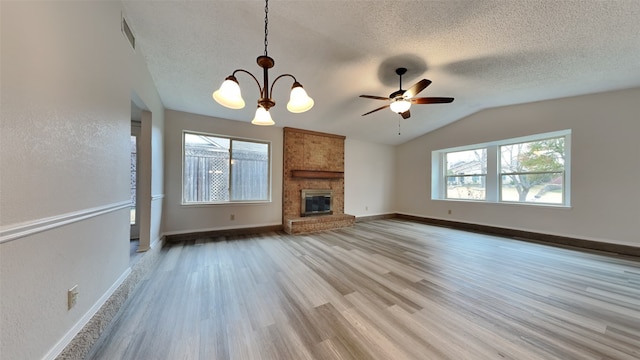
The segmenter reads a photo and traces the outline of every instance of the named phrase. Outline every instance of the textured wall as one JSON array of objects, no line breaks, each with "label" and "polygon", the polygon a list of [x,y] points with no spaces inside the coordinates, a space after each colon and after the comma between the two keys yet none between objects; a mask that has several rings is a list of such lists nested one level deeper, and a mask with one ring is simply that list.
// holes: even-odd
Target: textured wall
[{"label": "textured wall", "polygon": [[[1,62],[0,183],[0,354],[1,359],[38,359],[54,357],[109,294],[127,272],[129,265],[129,205],[131,96],[136,91],[151,111],[162,116],[163,109],[143,60],[130,46],[120,29],[122,3],[114,1],[77,2],[43,1],[1,1],[0,5],[2,42]],[[67,290],[77,284],[79,295],[75,307],[67,310]],[[156,166],[152,178],[163,171],[162,166]],[[157,234],[161,223],[155,222],[153,231]],[[159,178],[157,191],[161,194],[163,184]]]},{"label": "textured wall", "polygon": [[394,185],[396,176],[395,165],[395,146],[378,144],[347,138],[345,142],[345,212],[360,217],[383,215],[394,213]]}]

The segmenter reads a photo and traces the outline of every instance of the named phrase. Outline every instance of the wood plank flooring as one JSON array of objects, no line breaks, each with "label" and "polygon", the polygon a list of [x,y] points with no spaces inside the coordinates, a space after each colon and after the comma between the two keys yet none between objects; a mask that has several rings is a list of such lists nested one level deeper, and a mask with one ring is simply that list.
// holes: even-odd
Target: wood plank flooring
[{"label": "wood plank flooring", "polygon": [[437,227],[395,219],[357,223],[355,227],[302,236],[273,233],[224,239],[205,239],[166,247],[157,268],[139,287],[90,353],[87,359],[359,359],[563,359],[640,359],[640,259],[572,250]]}]

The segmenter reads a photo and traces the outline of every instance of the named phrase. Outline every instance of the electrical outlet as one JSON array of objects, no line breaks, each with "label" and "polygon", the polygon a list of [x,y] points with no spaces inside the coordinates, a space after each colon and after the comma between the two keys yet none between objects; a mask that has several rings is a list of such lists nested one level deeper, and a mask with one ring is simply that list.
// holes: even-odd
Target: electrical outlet
[{"label": "electrical outlet", "polygon": [[449,216],[450,215],[452,214],[452,210],[450,208],[448,211]]},{"label": "electrical outlet", "polygon": [[368,211],[368,206],[365,206],[365,211]]},{"label": "electrical outlet", "polygon": [[69,310],[75,306],[77,301],[77,297],[79,293],[78,290],[78,285],[75,285],[75,286],[68,290],[68,310]]},{"label": "electrical outlet", "polygon": [[233,221],[235,220],[235,214],[231,214],[230,216],[230,220]]}]

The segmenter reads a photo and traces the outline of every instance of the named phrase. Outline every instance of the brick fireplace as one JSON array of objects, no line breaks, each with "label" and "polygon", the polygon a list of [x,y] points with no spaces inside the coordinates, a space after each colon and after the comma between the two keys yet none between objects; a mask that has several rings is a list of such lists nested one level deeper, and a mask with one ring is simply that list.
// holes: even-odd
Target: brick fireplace
[{"label": "brick fireplace", "polygon": [[[344,136],[335,135],[285,127],[284,132],[283,217],[283,227],[287,233],[296,234],[313,232],[351,226],[355,223],[355,216],[344,214]],[[302,198],[303,190],[318,193],[325,191],[331,194],[331,212],[309,216],[302,216]],[[322,201],[318,199],[313,201]]]}]

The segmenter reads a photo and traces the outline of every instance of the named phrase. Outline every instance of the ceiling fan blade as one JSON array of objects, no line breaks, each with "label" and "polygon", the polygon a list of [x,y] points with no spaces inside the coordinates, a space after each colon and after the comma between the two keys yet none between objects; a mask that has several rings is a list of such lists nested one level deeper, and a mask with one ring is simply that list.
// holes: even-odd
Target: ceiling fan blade
[{"label": "ceiling fan blade", "polygon": [[403,119],[406,119],[410,117],[411,116],[410,111],[411,110],[408,110],[402,113],[399,114],[401,115]]},{"label": "ceiling fan blade", "polygon": [[410,99],[411,103],[418,104],[424,104],[443,103],[449,103],[453,102],[454,98],[446,97],[423,97],[421,98],[414,98]]},{"label": "ceiling fan blade", "polygon": [[380,107],[364,114],[361,116],[364,116],[372,113],[389,107],[390,106],[388,103],[387,105]]},{"label": "ceiling fan blade", "polygon": [[411,98],[413,97],[422,91],[428,86],[431,84],[431,80],[423,79],[404,92],[403,96],[406,98]]},{"label": "ceiling fan blade", "polygon": [[368,95],[360,95],[359,97],[372,99],[381,100],[389,100],[389,98],[388,97],[384,97]]}]

